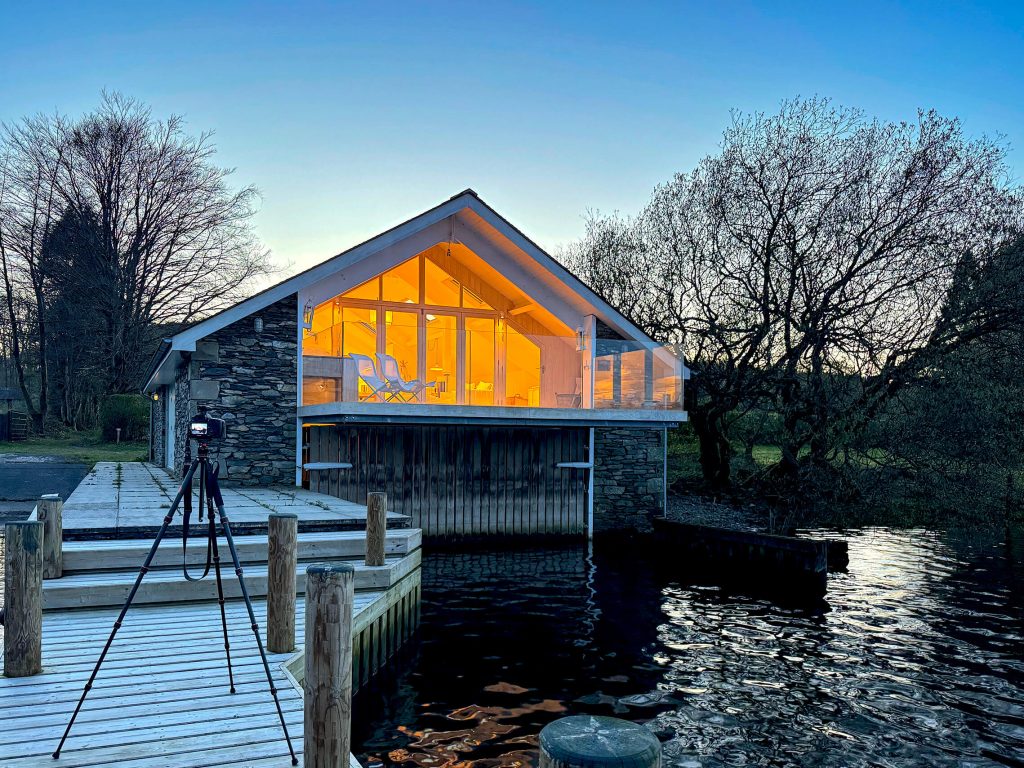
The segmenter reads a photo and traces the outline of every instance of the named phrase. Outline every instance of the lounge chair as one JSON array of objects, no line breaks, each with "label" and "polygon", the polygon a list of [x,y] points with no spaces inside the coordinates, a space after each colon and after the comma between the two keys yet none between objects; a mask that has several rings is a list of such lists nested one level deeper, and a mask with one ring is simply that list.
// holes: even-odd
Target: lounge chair
[{"label": "lounge chair", "polygon": [[377,353],[381,373],[387,384],[408,401],[416,400],[424,389],[435,386],[436,382],[425,382],[419,379],[407,381],[402,378],[397,360],[392,356],[381,353]]},{"label": "lounge chair", "polygon": [[358,375],[371,389],[371,393],[366,399],[376,398],[384,402],[390,401],[402,394],[401,390],[397,389],[388,381],[382,378],[378,373],[373,359],[365,355],[349,353],[348,357],[355,362]]}]

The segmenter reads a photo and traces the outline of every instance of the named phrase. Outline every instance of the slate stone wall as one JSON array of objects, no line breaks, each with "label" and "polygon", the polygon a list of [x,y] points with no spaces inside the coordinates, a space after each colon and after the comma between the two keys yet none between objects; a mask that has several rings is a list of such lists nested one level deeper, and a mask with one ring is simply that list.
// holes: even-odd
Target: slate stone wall
[{"label": "slate stone wall", "polygon": [[189,370],[187,365],[178,370],[173,386],[175,390],[174,435],[174,471],[177,476],[181,476],[182,472],[183,458],[185,454],[189,421],[194,411],[189,409]]},{"label": "slate stone wall", "polygon": [[166,388],[162,387],[159,390],[159,400],[151,401],[151,417],[150,421],[151,443],[152,447],[150,461],[158,466],[163,466],[165,461],[166,435]]},{"label": "slate stone wall", "polygon": [[[184,395],[179,388],[176,412],[176,441],[180,446],[176,453],[180,465],[189,420],[202,401],[208,406],[210,414],[226,420],[227,437],[216,443],[222,462],[222,481],[228,485],[294,485],[296,450],[296,415],[297,337],[296,298],[293,294],[208,336],[197,344],[197,350],[183,370],[188,372]],[[219,383],[219,398],[214,401],[190,400],[190,393],[199,394],[199,380]],[[255,331],[256,317],[263,318],[263,331]]]},{"label": "slate stone wall", "polygon": [[665,429],[597,428],[595,432],[594,469],[594,533],[630,530],[648,532],[652,529],[651,518],[664,515],[664,496],[665,484],[664,451]]}]

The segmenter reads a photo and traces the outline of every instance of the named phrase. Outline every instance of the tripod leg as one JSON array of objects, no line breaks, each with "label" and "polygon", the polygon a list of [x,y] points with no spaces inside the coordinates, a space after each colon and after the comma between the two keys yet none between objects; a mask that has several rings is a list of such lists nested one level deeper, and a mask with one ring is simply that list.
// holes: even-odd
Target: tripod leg
[{"label": "tripod leg", "polygon": [[228,546],[239,583],[241,592],[251,621],[251,628],[254,634],[269,686],[280,720],[292,761],[292,765],[298,765],[298,761],[294,751],[265,651],[252,605],[243,577],[243,573],[234,543],[228,518],[224,508],[223,502],[215,472],[208,471],[207,492],[213,497]]},{"label": "tripod leg", "polygon": [[154,558],[160,543],[167,530],[180,503],[186,492],[190,493],[192,480],[199,466],[199,462],[195,462],[189,468],[155,538],[150,550],[141,567],[134,584],[124,604],[91,674],[85,686],[64,733],[52,757],[58,759],[64,744],[105,658],[120,627]]},{"label": "tripod leg", "polygon": [[214,565],[223,632],[230,691],[233,695],[236,691],[233,680],[233,675],[231,662],[229,638],[226,617],[225,603],[218,545],[216,537],[215,518],[211,500],[209,512],[209,532],[212,548]]}]

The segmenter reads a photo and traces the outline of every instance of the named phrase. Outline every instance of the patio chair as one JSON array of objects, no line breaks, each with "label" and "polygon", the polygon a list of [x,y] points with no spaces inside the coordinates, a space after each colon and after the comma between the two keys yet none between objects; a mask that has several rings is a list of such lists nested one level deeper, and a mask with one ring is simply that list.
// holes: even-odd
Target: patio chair
[{"label": "patio chair", "polygon": [[371,393],[366,399],[378,398],[383,402],[391,401],[402,393],[379,375],[372,358],[362,354],[349,353],[348,357],[355,362],[358,375],[371,389]]},{"label": "patio chair", "polygon": [[435,386],[436,382],[425,382],[419,379],[407,381],[402,378],[397,360],[393,356],[382,353],[377,353],[381,374],[388,384],[409,401],[416,400],[424,389]]}]

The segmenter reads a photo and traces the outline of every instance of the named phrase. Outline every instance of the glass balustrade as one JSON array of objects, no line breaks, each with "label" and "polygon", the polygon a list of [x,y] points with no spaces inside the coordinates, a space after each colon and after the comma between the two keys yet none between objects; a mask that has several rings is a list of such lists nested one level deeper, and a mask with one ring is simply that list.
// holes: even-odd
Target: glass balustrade
[{"label": "glass balustrade", "polygon": [[[596,340],[593,352],[581,348],[579,337],[530,334],[503,319],[483,315],[436,311],[377,311],[364,308],[340,307],[335,324],[309,332],[303,346],[303,404],[344,403],[370,403],[582,409],[682,409],[682,364],[668,347],[634,341]],[[593,389],[584,383],[592,370]]]}]

